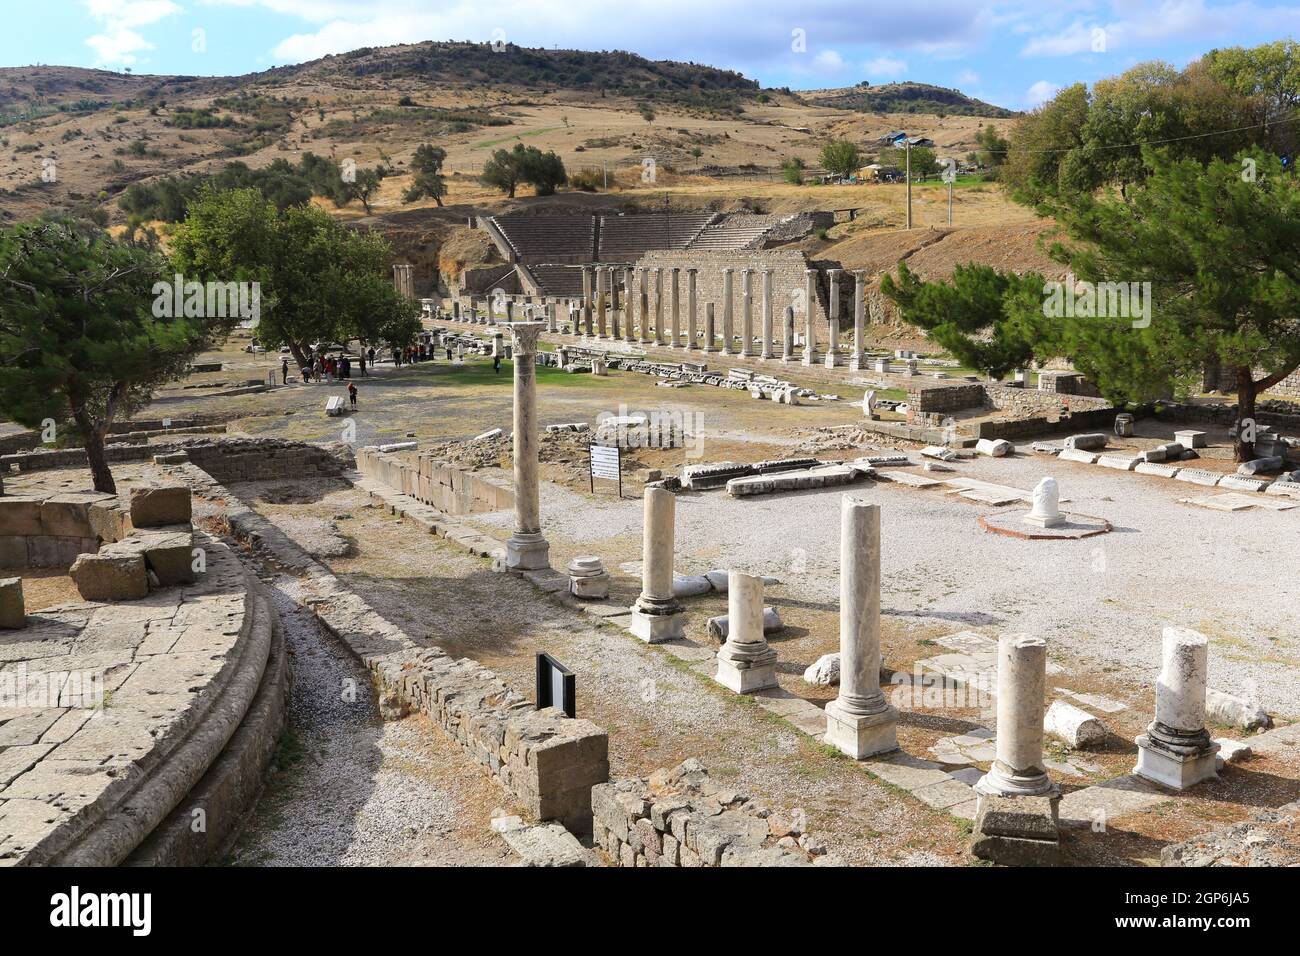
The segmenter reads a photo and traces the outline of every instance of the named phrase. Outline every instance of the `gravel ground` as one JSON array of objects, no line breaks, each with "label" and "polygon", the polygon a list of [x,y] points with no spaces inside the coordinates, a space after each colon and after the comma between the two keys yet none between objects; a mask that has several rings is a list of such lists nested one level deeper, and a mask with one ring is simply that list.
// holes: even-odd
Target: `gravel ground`
[{"label": "gravel ground", "polygon": [[[226,861],[236,865],[513,865],[517,858],[487,827],[494,806],[509,806],[505,797],[447,737],[421,716],[388,723],[380,721],[370,679],[346,650],[293,602],[296,580],[284,577],[271,587],[284,623],[293,676],[289,724],[263,795]],[[347,681],[355,682],[355,699],[350,703],[343,698]]]},{"label": "gravel ground", "polygon": [[[1222,513],[1180,504],[1177,499],[1212,494],[1214,489],[1026,454],[1012,459],[979,459],[955,466],[958,474],[1029,490],[1047,474],[1060,483],[1063,509],[1108,519],[1114,532],[1083,541],[1023,541],[981,531],[978,518],[997,509],[932,491],[885,483],[857,484],[850,493],[883,506],[883,606],[887,624],[923,629],[927,635],[975,628],[989,634],[1027,631],[1050,639],[1052,656],[1070,672],[1104,672],[1146,701],[1159,668],[1161,631],[1164,625],[1191,626],[1210,636],[1211,686],[1243,694],[1255,689],[1261,701],[1277,715],[1300,716],[1293,687],[1299,656],[1300,610],[1283,598],[1293,585],[1294,564],[1285,557],[1300,526],[1300,510]],[[838,601],[839,488],[743,500],[715,491],[677,497],[677,571],[684,573],[727,567],[780,577],[786,599],[830,608]],[[586,496],[545,484],[542,493],[543,526],[555,554],[596,553],[611,567],[640,560],[641,501]],[[511,514],[474,515],[474,521],[504,537],[510,532]]]},{"label": "gravel ground", "polygon": [[[822,745],[681,665],[674,658],[646,646],[614,626],[603,626],[548,601],[521,579],[492,573],[486,564],[366,504],[364,495],[348,488],[319,495],[315,504],[287,506],[300,515],[304,509],[354,515],[339,526],[358,543],[359,556],[327,562],[348,584],[412,636],[485,663],[518,689],[532,690],[535,651],[545,650],[579,670],[578,712],[610,731],[611,776],[644,775],[692,756],[699,757],[717,779],[745,789],[777,809],[804,809],[810,825],[846,863],[924,865],[961,862],[961,828],[953,819],[901,799],[843,758],[829,754]],[[258,503],[258,509],[277,522],[285,507]],[[237,488],[247,501],[256,493],[256,484]]]}]

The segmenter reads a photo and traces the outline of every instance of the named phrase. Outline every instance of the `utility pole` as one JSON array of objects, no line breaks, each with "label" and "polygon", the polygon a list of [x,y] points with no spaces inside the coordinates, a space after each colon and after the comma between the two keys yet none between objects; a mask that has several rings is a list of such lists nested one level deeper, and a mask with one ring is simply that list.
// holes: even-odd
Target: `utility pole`
[{"label": "utility pole", "polygon": [[608,191],[608,178],[607,161],[602,159],[603,183],[603,191]]},{"label": "utility pole", "polygon": [[905,152],[906,158],[905,167],[906,189],[906,229],[911,230],[913,225],[912,210],[912,187],[911,164],[911,143],[909,138],[906,142],[906,147]]},{"label": "utility pole", "polygon": [[951,226],[953,222],[953,182],[948,182],[948,222]]}]

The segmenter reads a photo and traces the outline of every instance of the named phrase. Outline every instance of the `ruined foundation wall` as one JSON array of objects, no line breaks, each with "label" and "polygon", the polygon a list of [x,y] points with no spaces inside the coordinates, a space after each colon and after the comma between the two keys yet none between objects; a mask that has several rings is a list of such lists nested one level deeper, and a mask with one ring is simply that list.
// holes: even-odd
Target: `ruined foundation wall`
[{"label": "ruined foundation wall", "polygon": [[507,510],[514,507],[513,489],[508,485],[423,455],[384,453],[373,445],[358,450],[357,467],[363,476],[379,481],[396,491],[450,514],[457,515]]}]

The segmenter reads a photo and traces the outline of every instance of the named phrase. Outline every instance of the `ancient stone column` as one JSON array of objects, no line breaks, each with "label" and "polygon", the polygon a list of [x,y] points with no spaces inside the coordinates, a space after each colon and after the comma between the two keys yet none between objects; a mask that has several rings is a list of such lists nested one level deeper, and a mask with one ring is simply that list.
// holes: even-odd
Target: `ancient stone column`
[{"label": "ancient stone column", "polygon": [[1059,792],[1044,770],[1043,753],[1044,731],[1043,727],[1046,678],[1047,644],[1043,638],[1026,635],[1003,635],[999,642],[998,651],[995,760],[991,769],[974,786],[979,794],[998,797],[1024,797],[1053,795]]},{"label": "ancient stone column", "polygon": [[768,645],[763,632],[763,578],[731,570],[728,575],[728,636],[717,654],[718,668],[715,677],[717,682],[737,693],[745,694],[777,686],[775,670],[777,655]]},{"label": "ancient stone column", "polygon": [[714,303],[710,302],[706,304],[704,330],[704,352],[709,353],[715,351],[715,307]]},{"label": "ancient stone column", "polygon": [[840,331],[840,317],[839,278],[841,270],[831,268],[828,272],[829,278],[829,339],[824,363],[826,368],[837,368],[841,363],[839,339]]},{"label": "ancient stone column", "polygon": [[624,306],[623,310],[624,330],[624,340],[628,342],[634,342],[634,304],[635,296],[633,270],[629,267],[625,267],[623,271],[624,275]]},{"label": "ancient stone column", "polygon": [[620,322],[619,311],[621,306],[619,293],[618,276],[615,268],[609,268],[607,278],[608,287],[610,291],[610,300],[611,338],[616,339],[620,338]]},{"label": "ancient stone column", "polygon": [[732,354],[733,331],[733,269],[725,266],[722,270],[723,278],[723,305],[721,354],[726,355]]},{"label": "ancient stone column", "polygon": [[514,490],[516,526],[514,532],[507,542],[506,565],[508,569],[533,570],[549,567],[549,545],[541,533],[539,491],[538,431],[535,390],[537,339],[544,325],[530,322],[512,324],[514,405],[513,428]]},{"label": "ancient stone column", "polygon": [[686,270],[686,348],[691,349],[698,349],[701,345],[696,339],[696,318],[695,275],[699,270],[689,266]]},{"label": "ancient stone column", "polygon": [[582,333],[584,337],[591,337],[593,333],[592,314],[592,306],[593,292],[592,288],[593,270],[591,266],[582,265],[582,302],[581,306],[582,324]]},{"label": "ancient stone column", "polygon": [[853,343],[849,361],[849,368],[856,371],[863,370],[865,361],[864,344],[865,304],[865,278],[863,272],[855,272]]},{"label": "ancient stone column", "polygon": [[649,330],[649,304],[648,281],[648,268],[639,268],[639,306],[638,310],[639,316],[639,343],[644,344],[649,344],[650,340],[648,336]]},{"label": "ancient stone column", "polygon": [[655,269],[654,298],[654,344],[662,346],[664,343],[664,290],[663,286],[664,270],[661,266]]},{"label": "ancient stone column", "polygon": [[762,320],[762,341],[760,359],[767,360],[773,358],[773,317],[772,282],[773,270],[765,267],[762,271]]},{"label": "ancient stone column", "polygon": [[753,330],[752,285],[752,269],[746,268],[741,272],[742,284],[742,339],[739,353],[741,357],[750,357],[752,353]]},{"label": "ancient stone column", "polygon": [[607,270],[596,265],[595,269],[596,331],[597,337],[603,339],[607,336],[606,310],[606,291],[605,286]]},{"label": "ancient stone column", "polygon": [[1187,628],[1165,627],[1163,634],[1163,652],[1162,667],[1156,686],[1155,717],[1145,733],[1136,739],[1139,751],[1135,774],[1179,791],[1216,776],[1216,756],[1220,746],[1212,741],[1205,727],[1206,697],[1208,674],[1208,641],[1206,637]]},{"label": "ancient stone column", "polygon": [[807,269],[805,277],[805,343],[802,359],[803,365],[814,365],[818,363],[817,348],[815,306],[817,301],[815,289],[816,273],[815,269]]},{"label": "ancient stone column", "polygon": [[647,487],[644,492],[644,507],[642,591],[632,610],[631,632],[648,643],[657,643],[684,637],[684,610],[673,594],[673,577],[675,498],[673,493],[661,487]]},{"label": "ancient stone column", "polygon": [[786,306],[784,313],[782,353],[782,361],[786,363],[793,361],[794,332],[794,306]]},{"label": "ancient stone column", "polygon": [[680,322],[679,267],[670,267],[670,305],[671,309],[670,316],[670,335],[667,347],[676,348],[680,346]]},{"label": "ancient stone column", "polygon": [[838,697],[826,707],[826,742],[855,759],[899,749],[896,736],[897,711],[888,704],[880,686],[880,573],[881,553],[880,536],[881,516],[879,506],[844,495],[841,500],[840,570],[840,687]]}]

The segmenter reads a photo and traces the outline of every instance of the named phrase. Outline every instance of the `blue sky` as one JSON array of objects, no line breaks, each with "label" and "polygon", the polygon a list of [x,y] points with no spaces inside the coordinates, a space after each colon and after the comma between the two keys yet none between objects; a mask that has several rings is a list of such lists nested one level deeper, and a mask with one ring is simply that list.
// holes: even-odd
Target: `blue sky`
[{"label": "blue sky", "polygon": [[36,3],[8,0],[6,29],[0,36],[0,65],[56,64],[131,70],[137,73],[241,74],[364,46],[441,39],[511,42],[526,46],[627,49],[651,58],[689,60],[738,70],[766,85],[802,89],[907,79],[958,87],[970,94],[1010,108],[1031,108],[1063,85],[1111,76],[1143,60],[1162,59],[1180,66],[1215,46],[1248,45],[1300,35],[1300,6],[1268,0],[1060,0],[1053,2],[958,0],[904,0],[896,3],[843,0],[443,0],[45,0]]}]

